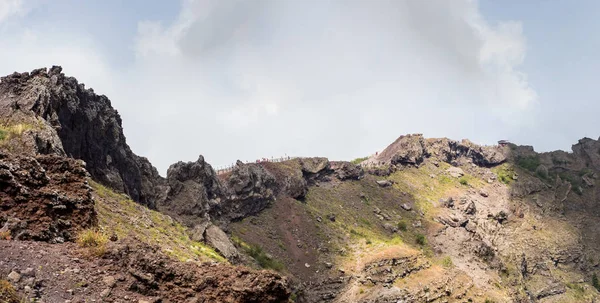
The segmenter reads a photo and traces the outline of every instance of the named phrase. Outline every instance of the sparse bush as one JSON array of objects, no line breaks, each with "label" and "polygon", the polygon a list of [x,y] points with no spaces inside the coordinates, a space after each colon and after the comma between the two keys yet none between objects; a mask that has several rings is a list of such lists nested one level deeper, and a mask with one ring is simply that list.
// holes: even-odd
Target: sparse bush
[{"label": "sparse bush", "polygon": [[447,256],[442,259],[442,266],[446,268],[452,268],[454,265],[450,256]]},{"label": "sparse bush", "polygon": [[1,141],[7,138],[8,134],[8,132],[4,130],[0,129],[0,141]]},{"label": "sparse bush", "polygon": [[4,231],[0,232],[0,240],[11,240],[11,232],[9,231]]},{"label": "sparse bush", "polygon": [[0,280],[0,302],[5,303],[18,303],[22,302],[18,296],[16,291],[14,288],[8,281],[4,280]]},{"label": "sparse bush", "polygon": [[262,268],[271,269],[278,271],[282,271],[284,267],[282,263],[269,257],[263,250],[260,246],[256,245],[250,245],[246,252],[253,258],[257,261]]},{"label": "sparse bush", "polygon": [[459,179],[459,183],[464,186],[468,185],[468,180],[466,178],[462,177]]},{"label": "sparse bush", "polygon": [[598,277],[596,273],[594,273],[592,277],[592,286],[595,288],[599,291],[600,291],[600,283]]},{"label": "sparse bush", "polygon": [[109,239],[105,234],[99,231],[92,229],[87,229],[82,231],[78,234],[77,241],[80,247],[87,248],[93,254],[97,256],[103,255],[106,251],[106,245]]},{"label": "sparse bush", "polygon": [[539,156],[535,155],[536,156],[519,156],[517,159],[517,165],[523,168],[532,172],[536,172],[535,171],[540,164],[540,161]]},{"label": "sparse bush", "polygon": [[418,245],[424,246],[426,243],[426,239],[424,235],[422,234],[417,234],[415,240]]},{"label": "sparse bush", "polygon": [[407,231],[408,227],[408,224],[403,220],[398,222],[397,226],[400,231]]},{"label": "sparse bush", "polygon": [[372,241],[371,240],[367,238],[366,240],[366,244],[368,245],[372,244]]}]

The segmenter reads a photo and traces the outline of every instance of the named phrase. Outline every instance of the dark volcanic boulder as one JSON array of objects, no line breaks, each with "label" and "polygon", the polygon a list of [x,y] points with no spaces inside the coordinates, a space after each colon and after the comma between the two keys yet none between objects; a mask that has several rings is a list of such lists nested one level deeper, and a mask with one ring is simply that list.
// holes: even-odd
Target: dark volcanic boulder
[{"label": "dark volcanic boulder", "polygon": [[77,231],[95,225],[97,222],[91,190],[87,182],[88,174],[82,161],[53,155],[43,155],[35,157],[23,156],[13,156],[0,152],[0,233],[9,234],[14,239],[24,240],[28,239],[53,242],[73,241]]},{"label": "dark volcanic boulder", "polygon": [[212,204],[219,203],[224,192],[214,170],[209,164],[205,162],[203,156],[200,156],[196,162],[189,162],[185,163],[181,161],[170,166],[167,173],[167,180],[169,188],[166,200],[158,204],[158,209],[168,214],[178,217],[186,223],[190,225],[202,218],[206,218]]},{"label": "dark volcanic boulder", "polygon": [[211,210],[211,215],[222,220],[227,221],[240,219],[257,213],[269,206],[271,202],[275,200],[275,194],[276,184],[274,176],[258,164],[245,164],[238,160],[232,172],[229,176],[225,183],[227,197]]},{"label": "dark volcanic boulder", "polygon": [[345,180],[349,179],[354,180],[358,180],[364,176],[364,171],[362,167],[345,161],[339,161],[335,162],[331,162],[331,169],[333,170],[336,177],[341,180]]},{"label": "dark volcanic boulder", "polygon": [[147,159],[134,154],[126,143],[119,114],[112,107],[109,99],[102,95],[96,95],[93,90],[87,89],[74,78],[64,76],[61,68],[54,66],[48,72],[45,68],[36,70],[31,73],[13,74],[0,80],[0,118],[15,123],[21,123],[27,126],[28,132],[23,140],[29,143],[25,145],[31,148],[33,154],[51,154],[65,155],[84,160],[87,164],[87,168],[94,179],[119,191],[125,192],[135,200],[150,207],[155,207],[155,201],[164,198],[163,181]]},{"label": "dark volcanic boulder", "polygon": [[317,181],[327,181],[328,179],[327,175],[330,175],[332,172],[329,160],[323,157],[313,157],[311,158],[304,158],[300,159],[301,169],[303,176],[310,186]]}]

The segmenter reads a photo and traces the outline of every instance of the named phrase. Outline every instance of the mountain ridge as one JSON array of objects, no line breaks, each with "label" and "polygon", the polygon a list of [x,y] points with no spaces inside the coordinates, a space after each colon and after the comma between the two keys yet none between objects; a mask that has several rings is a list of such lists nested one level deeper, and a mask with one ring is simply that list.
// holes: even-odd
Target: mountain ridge
[{"label": "mountain ridge", "polygon": [[[0,219],[0,235],[17,241],[30,239],[68,246],[81,231],[94,227],[115,238],[113,258],[129,259],[122,246],[136,247],[129,252],[156,250],[145,245],[158,245],[157,254],[195,256],[202,271],[208,260],[199,250],[211,256],[206,244],[227,260],[227,272],[246,273],[244,266],[277,270],[278,275],[250,271],[268,288],[252,290],[252,294],[212,297],[227,302],[250,302],[258,298],[275,302],[290,300],[301,302],[449,302],[592,302],[600,297],[592,282],[600,263],[600,213],[597,181],[600,176],[600,141],[584,137],[568,151],[537,153],[529,146],[480,146],[465,139],[425,138],[421,134],[402,135],[381,152],[354,163],[318,157],[292,159],[278,163],[236,163],[231,172],[219,175],[201,155],[196,161],[173,163],[163,178],[146,158],[137,156],[126,143],[119,115],[105,96],[99,96],[56,67],[13,74],[0,79],[0,182],[3,186]],[[163,289],[171,280],[145,280],[134,274],[114,272],[141,289],[114,288],[117,293],[130,296],[153,295],[155,301],[198,297],[187,283],[171,298]],[[168,239],[170,234],[182,238],[164,247],[157,239]],[[127,228],[140,243],[128,244]],[[181,272],[178,260],[173,260],[172,271]],[[0,266],[0,274],[6,275],[14,269]],[[138,220],[143,220],[147,233],[140,232]],[[60,184],[59,191],[48,193],[54,184]],[[28,286],[16,281],[20,293]],[[130,198],[142,206],[134,207],[126,200]],[[83,221],[70,210],[82,211]],[[89,289],[95,296],[105,289]],[[82,188],[78,193],[68,181]],[[186,226],[183,234],[178,226],[179,222]],[[173,220],[173,225],[161,225],[165,221]],[[37,210],[48,209],[45,216]],[[149,275],[159,274],[155,267]]]}]

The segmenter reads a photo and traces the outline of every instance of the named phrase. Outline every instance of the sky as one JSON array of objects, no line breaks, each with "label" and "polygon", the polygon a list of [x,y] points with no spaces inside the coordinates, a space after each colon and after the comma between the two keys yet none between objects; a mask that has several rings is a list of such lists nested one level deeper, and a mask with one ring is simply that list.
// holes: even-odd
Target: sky
[{"label": "sky", "polygon": [[501,139],[534,146],[537,151],[567,150],[582,137],[598,138],[600,131],[595,122],[600,111],[595,74],[600,70],[600,20],[594,14],[600,7],[599,1],[441,0],[154,0],[116,0],[94,1],[66,0],[0,0],[0,75],[60,64],[64,72],[109,98],[122,117],[127,142],[135,153],[149,158],[163,176],[171,163],[196,160],[200,154],[215,167],[242,161],[284,156],[325,156],[333,160],[350,160],[380,151],[402,134],[421,133],[428,137],[467,138],[475,143],[491,145]]}]

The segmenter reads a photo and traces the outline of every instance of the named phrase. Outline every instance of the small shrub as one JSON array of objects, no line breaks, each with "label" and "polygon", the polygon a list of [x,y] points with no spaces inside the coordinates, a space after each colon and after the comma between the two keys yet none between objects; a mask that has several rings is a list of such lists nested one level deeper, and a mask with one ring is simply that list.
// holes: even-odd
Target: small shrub
[{"label": "small shrub", "polygon": [[397,226],[400,231],[407,231],[408,227],[408,224],[403,220],[398,222]]},{"label": "small shrub", "polygon": [[459,183],[464,186],[468,185],[468,180],[466,178],[462,177],[459,179]]},{"label": "small shrub", "polygon": [[0,141],[1,141],[7,138],[8,136],[8,132],[4,130],[0,129]]},{"label": "small shrub", "polygon": [[4,231],[0,232],[0,240],[11,240],[11,232],[9,231]]},{"label": "small shrub", "polygon": [[442,266],[446,268],[452,268],[454,265],[450,256],[447,256],[443,258],[442,262]]},{"label": "small shrub", "polygon": [[517,158],[517,165],[523,168],[532,172],[536,172],[535,171],[540,164],[540,161],[539,156],[535,155],[536,156],[524,156],[526,157],[521,156]]},{"label": "small shrub", "polygon": [[485,303],[495,303],[495,301],[491,299],[487,298],[485,299]]},{"label": "small shrub", "polygon": [[366,239],[366,244],[368,245],[372,244],[372,241],[370,239]]},{"label": "small shrub", "polygon": [[87,229],[80,232],[77,238],[77,242],[80,247],[87,248],[93,254],[97,256],[103,255],[106,251],[106,245],[109,239],[105,234],[99,231],[92,229]]},{"label": "small shrub", "polygon": [[18,303],[22,302],[18,296],[16,291],[14,288],[8,281],[4,280],[0,280],[0,302],[5,303]]},{"label": "small shrub", "polygon": [[417,234],[415,240],[418,245],[424,246],[426,243],[426,239],[424,235],[422,234]]},{"label": "small shrub", "polygon": [[600,283],[598,277],[596,273],[594,273],[592,277],[592,286],[595,288],[599,291],[600,291]]}]

